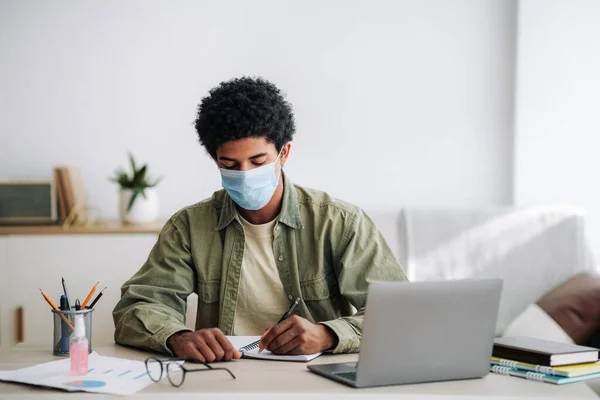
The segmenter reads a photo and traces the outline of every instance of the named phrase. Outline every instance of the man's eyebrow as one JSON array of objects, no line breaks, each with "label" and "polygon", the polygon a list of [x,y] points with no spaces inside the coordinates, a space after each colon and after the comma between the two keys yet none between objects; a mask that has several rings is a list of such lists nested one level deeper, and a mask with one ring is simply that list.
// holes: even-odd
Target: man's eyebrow
[{"label": "man's eyebrow", "polygon": [[[251,160],[262,157],[266,156],[267,154],[268,153],[264,152],[252,156],[248,158]],[[238,160],[231,158],[223,156],[220,156],[219,159],[220,160],[228,161],[237,162]]]},{"label": "man's eyebrow", "polygon": [[267,155],[267,153],[265,152],[261,153],[260,153],[249,158],[251,160],[262,157]]}]

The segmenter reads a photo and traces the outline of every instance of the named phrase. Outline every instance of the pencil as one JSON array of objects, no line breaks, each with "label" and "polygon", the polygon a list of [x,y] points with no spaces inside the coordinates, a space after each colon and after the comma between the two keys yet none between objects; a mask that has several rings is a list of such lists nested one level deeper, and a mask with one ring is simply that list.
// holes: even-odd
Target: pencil
[{"label": "pencil", "polygon": [[44,298],[48,303],[54,310],[59,310],[59,308],[57,306],[49,296],[40,288],[39,290]]},{"label": "pencil", "polygon": [[85,309],[86,306],[90,300],[93,294],[95,293],[97,285],[100,283],[98,281],[97,284],[93,287],[84,301],[81,305],[81,309]]},{"label": "pencil", "polygon": [[96,297],[92,302],[87,308],[89,309],[93,308],[93,307],[103,294],[107,287],[105,287]]},{"label": "pencil", "polygon": [[[60,311],[60,310],[48,295],[40,288],[39,290],[44,298],[48,303],[54,310]],[[64,314],[60,313],[59,314],[60,316],[67,325],[71,330],[72,331],[74,331],[74,328],[70,321],[66,318]]]}]

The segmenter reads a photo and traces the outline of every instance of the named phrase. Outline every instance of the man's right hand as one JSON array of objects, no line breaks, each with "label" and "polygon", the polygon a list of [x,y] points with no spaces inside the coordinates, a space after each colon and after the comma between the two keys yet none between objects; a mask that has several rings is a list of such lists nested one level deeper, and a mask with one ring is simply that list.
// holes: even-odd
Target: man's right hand
[{"label": "man's right hand", "polygon": [[216,328],[210,328],[208,329],[203,329],[193,332],[178,332],[170,336],[167,340],[167,345],[172,352],[178,357],[195,359],[201,362],[228,361],[232,359],[240,359],[241,353],[236,349],[232,345],[220,329]]}]

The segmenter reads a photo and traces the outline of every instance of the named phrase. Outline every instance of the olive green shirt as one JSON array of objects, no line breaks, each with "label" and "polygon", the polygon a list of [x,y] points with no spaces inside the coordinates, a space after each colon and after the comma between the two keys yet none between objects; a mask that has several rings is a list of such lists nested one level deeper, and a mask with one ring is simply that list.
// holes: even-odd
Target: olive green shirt
[{"label": "olive green shirt", "polygon": [[[140,270],[121,287],[122,296],[113,312],[115,327],[115,342],[162,352],[170,352],[166,344],[167,339],[176,332],[189,329],[185,326],[187,299],[190,294],[198,293],[196,329],[218,327],[227,335],[231,336],[234,326],[244,247],[246,238],[234,203],[224,190],[219,190],[210,198],[178,211],[164,226],[147,260]],[[332,352],[357,352],[360,343],[368,283],[379,281],[407,280],[405,274],[383,237],[369,218],[360,208],[337,200],[322,192],[293,185],[287,176],[283,174],[284,188],[282,207],[274,227],[273,250],[280,278],[290,301],[300,296],[301,300],[295,310],[296,314],[312,322],[326,324],[337,336],[337,345]]]}]

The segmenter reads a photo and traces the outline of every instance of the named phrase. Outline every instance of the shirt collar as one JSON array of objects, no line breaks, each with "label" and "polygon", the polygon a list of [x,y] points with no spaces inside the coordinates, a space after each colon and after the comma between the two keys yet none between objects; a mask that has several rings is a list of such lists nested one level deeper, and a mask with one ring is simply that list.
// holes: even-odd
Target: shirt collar
[{"label": "shirt collar", "polygon": [[[281,211],[278,218],[278,221],[294,229],[303,229],[303,224],[299,209],[298,197],[296,189],[291,180],[283,171],[283,169],[281,170],[284,187],[284,190]],[[216,230],[221,230],[228,226],[237,217],[237,210],[234,202],[229,195],[225,191],[225,194],[218,223]]]}]

